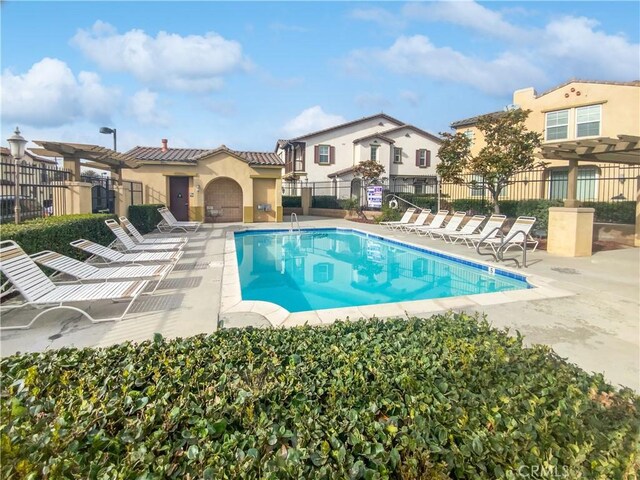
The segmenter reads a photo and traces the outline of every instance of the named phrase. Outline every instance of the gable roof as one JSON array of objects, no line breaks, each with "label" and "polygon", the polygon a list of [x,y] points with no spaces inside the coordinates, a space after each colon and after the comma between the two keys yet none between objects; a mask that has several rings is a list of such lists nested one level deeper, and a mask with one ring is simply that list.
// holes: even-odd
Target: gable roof
[{"label": "gable roof", "polygon": [[464,119],[453,122],[449,125],[453,128],[457,128],[467,126],[472,126],[476,124],[482,116],[483,117],[489,115],[489,116],[498,117],[504,114],[504,111],[497,111],[478,115]]},{"label": "gable roof", "polygon": [[309,133],[287,140],[290,141],[296,141],[302,139],[320,134],[329,132],[354,125],[377,118],[382,118],[390,122],[394,123],[398,125],[402,125],[403,123],[395,118],[383,113],[379,113],[377,114],[360,118],[355,120],[327,128],[317,131]]},{"label": "gable roof", "polygon": [[578,79],[572,79],[568,81],[554,87],[539,94],[536,93],[536,98],[539,98],[552,92],[556,90],[564,87],[573,83],[601,84],[606,85],[629,86],[633,86],[640,87],[640,80],[631,81],[627,82],[613,81],[582,80]]},{"label": "gable roof", "polygon": [[395,143],[395,140],[385,136],[380,132],[378,132],[362,137],[353,140],[353,143],[357,143],[361,141],[373,138],[378,138],[383,140],[386,142],[391,144]]},{"label": "gable roof", "polygon": [[441,144],[442,139],[436,135],[421,129],[410,124],[404,124],[397,127],[383,131],[382,133],[387,135],[395,132],[402,129],[408,129],[412,130],[432,139],[433,140]]},{"label": "gable roof", "polygon": [[237,151],[230,149],[224,145],[222,145],[216,149],[168,148],[164,152],[162,147],[143,147],[137,146],[126,153],[136,158],[140,163],[163,162],[169,163],[177,162],[187,164],[197,164],[198,160],[204,157],[221,152],[226,152],[244,161],[250,165],[279,166],[285,164],[278,155],[272,152],[261,152]]}]

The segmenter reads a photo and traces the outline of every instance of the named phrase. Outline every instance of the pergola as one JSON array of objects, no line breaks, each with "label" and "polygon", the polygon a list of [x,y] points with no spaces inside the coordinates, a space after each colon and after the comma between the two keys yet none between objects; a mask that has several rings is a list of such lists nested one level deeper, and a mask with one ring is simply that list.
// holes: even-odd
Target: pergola
[{"label": "pergola", "polygon": [[[138,164],[135,158],[98,145],[47,141],[35,141],[33,142],[43,148],[30,149],[34,153],[46,157],[62,157],[64,162],[64,168],[71,170],[73,181],[80,181],[81,177],[80,165],[101,169],[105,169],[105,167],[111,171],[114,179],[118,181],[121,179],[121,172],[122,168],[136,168]],[[81,164],[80,159],[88,160],[89,161]]]},{"label": "pergola", "polygon": [[564,206],[573,207],[578,206],[577,195],[578,161],[631,165],[640,165],[640,136],[630,135],[618,135],[617,138],[604,137],[573,141],[566,141],[544,144],[536,155],[539,158],[553,160],[565,160],[569,163],[567,198]]}]

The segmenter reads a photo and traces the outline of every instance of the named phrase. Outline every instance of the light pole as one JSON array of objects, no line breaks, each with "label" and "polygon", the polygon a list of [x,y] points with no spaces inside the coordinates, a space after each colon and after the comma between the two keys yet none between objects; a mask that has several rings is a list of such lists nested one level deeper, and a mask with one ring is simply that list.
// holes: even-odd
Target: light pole
[{"label": "light pole", "polygon": [[113,150],[117,152],[117,131],[115,128],[105,127],[101,127],[99,131],[100,133],[105,134],[113,134]]},{"label": "light pole", "polygon": [[20,190],[19,163],[25,153],[25,148],[27,141],[20,135],[20,131],[18,127],[16,127],[14,134],[10,137],[7,140],[10,146],[10,152],[14,159],[15,165],[14,196],[14,201],[15,223],[19,225],[20,219]]}]

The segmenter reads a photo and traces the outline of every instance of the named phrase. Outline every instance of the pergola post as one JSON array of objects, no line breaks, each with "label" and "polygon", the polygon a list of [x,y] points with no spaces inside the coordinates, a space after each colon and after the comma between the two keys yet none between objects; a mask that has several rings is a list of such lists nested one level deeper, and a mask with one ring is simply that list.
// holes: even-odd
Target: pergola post
[{"label": "pergola post", "polygon": [[569,160],[568,171],[567,197],[564,202],[564,206],[570,208],[577,208],[579,204],[577,197],[577,190],[578,168],[578,160]]},{"label": "pergola post", "polygon": [[71,171],[71,180],[79,182],[81,181],[81,176],[80,159],[76,157],[70,156],[63,156],[63,167],[66,169]]}]

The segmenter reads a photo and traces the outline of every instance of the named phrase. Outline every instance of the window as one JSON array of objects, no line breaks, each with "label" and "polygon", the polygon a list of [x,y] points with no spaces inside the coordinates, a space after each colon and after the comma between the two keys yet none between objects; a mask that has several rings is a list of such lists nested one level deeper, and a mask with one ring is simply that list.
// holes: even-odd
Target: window
[{"label": "window", "polygon": [[[578,169],[577,182],[577,190],[576,195],[578,200],[585,201],[594,200],[596,196],[597,169],[594,167],[584,167]],[[567,198],[568,190],[568,169],[551,169],[549,179],[549,199],[563,200]]]},{"label": "window", "polygon": [[470,195],[473,197],[480,197],[484,196],[484,178],[480,175],[473,174],[472,177],[472,182],[470,185]]},{"label": "window", "polygon": [[319,155],[318,163],[323,164],[329,164],[330,162],[330,146],[328,145],[319,145],[318,153]]},{"label": "window", "polygon": [[600,135],[601,107],[600,105],[593,105],[577,108],[576,111],[576,136],[577,138],[581,137],[594,136]]},{"label": "window", "polygon": [[400,164],[402,163],[402,148],[394,147],[393,150],[393,163]]},{"label": "window", "polygon": [[370,160],[376,161],[378,160],[378,156],[377,152],[379,147],[379,145],[371,145],[370,148]]},{"label": "window", "polygon": [[546,115],[546,140],[556,140],[568,138],[568,110],[560,110],[562,111],[548,112]]},{"label": "window", "polygon": [[475,142],[474,137],[475,136],[473,130],[469,129],[468,129],[464,131],[464,135],[470,140],[470,146],[473,146]]},{"label": "window", "polygon": [[430,167],[431,163],[431,152],[426,149],[421,149],[416,151],[416,166],[423,168]]}]

